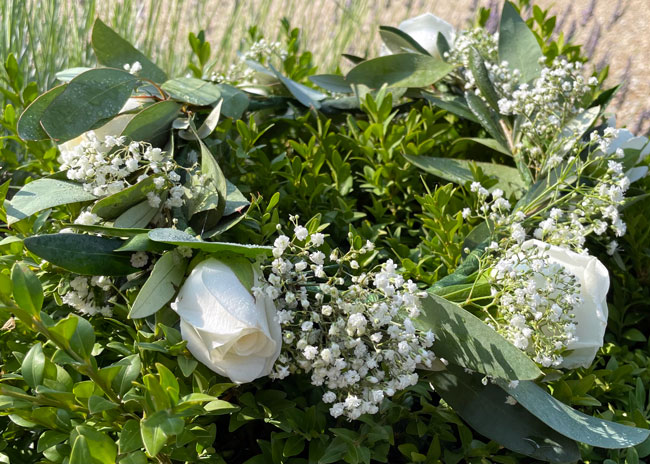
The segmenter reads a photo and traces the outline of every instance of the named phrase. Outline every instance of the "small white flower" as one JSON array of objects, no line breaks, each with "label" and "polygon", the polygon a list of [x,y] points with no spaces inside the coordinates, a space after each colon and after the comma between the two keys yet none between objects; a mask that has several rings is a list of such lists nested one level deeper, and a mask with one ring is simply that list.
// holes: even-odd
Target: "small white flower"
[{"label": "small white flower", "polygon": [[295,235],[298,240],[303,241],[308,237],[308,231],[305,227],[301,226],[296,226],[294,230]]},{"label": "small white flower", "polygon": [[148,256],[145,252],[139,251],[131,255],[130,262],[133,267],[140,268],[145,267],[148,262]]}]

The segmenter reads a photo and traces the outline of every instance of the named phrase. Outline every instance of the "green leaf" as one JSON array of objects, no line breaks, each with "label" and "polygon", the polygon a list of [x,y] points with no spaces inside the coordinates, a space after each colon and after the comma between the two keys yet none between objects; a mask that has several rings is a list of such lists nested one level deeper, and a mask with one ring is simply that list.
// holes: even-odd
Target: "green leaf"
[{"label": "green leaf", "polygon": [[451,72],[455,67],[437,58],[420,54],[402,53],[380,57],[365,61],[355,66],[346,76],[346,81],[356,84],[362,84],[375,89],[385,84],[397,87],[426,87],[435,83]]},{"label": "green leaf", "polygon": [[650,434],[650,430],[632,427],[604,420],[581,413],[556,399],[532,381],[522,381],[514,388],[505,383],[499,382],[500,386],[520,404],[540,420],[556,431],[574,440],[597,447],[613,449],[626,448],[637,445],[647,439]]},{"label": "green leaf", "polygon": [[466,101],[463,97],[451,97],[439,98],[431,95],[425,92],[421,92],[423,97],[434,105],[460,117],[474,122],[478,124],[480,121],[469,108]]},{"label": "green leaf", "polygon": [[522,19],[513,5],[510,1],[505,1],[503,8],[500,23],[498,48],[499,62],[507,61],[510,69],[513,70],[518,69],[521,74],[521,82],[528,82],[538,77],[541,72],[541,66],[539,60],[544,56],[535,36]]},{"label": "green leaf", "polygon": [[171,96],[175,100],[199,106],[207,106],[213,104],[221,97],[221,93],[216,85],[199,79],[188,77],[182,77],[169,80],[162,84],[161,88]]},{"label": "green leaf", "polygon": [[499,97],[490,79],[489,74],[482,57],[476,48],[471,47],[469,54],[469,65],[477,86],[480,90],[481,94],[492,108],[496,111],[499,111],[498,101]]},{"label": "green leaf", "polygon": [[126,422],[122,428],[118,442],[119,448],[119,453],[122,454],[130,453],[133,451],[141,449],[143,445],[140,433],[140,422],[134,419],[131,419]]},{"label": "green leaf", "polygon": [[133,206],[145,200],[149,192],[155,192],[157,189],[153,180],[158,176],[154,175],[146,178],[134,185],[112,195],[106,197],[96,202],[91,211],[104,219],[112,219],[117,217]]},{"label": "green leaf", "polygon": [[37,450],[39,453],[68,439],[69,435],[51,430],[45,430],[38,439]]},{"label": "green leaf", "polygon": [[84,72],[72,80],[44,111],[41,122],[46,132],[59,143],[72,139],[93,128],[99,122],[113,117],[118,114],[130,96],[138,81],[136,77],[122,70],[105,68],[100,68]]},{"label": "green leaf", "polygon": [[156,263],[149,277],[138,294],[130,312],[129,317],[133,319],[146,317],[156,312],[171,300],[174,296],[183,279],[187,261],[174,251],[169,251],[164,254]]},{"label": "green leaf", "polygon": [[424,331],[430,330],[437,336],[432,349],[439,356],[453,363],[499,379],[516,380],[537,378],[541,373],[538,367],[525,353],[518,349],[478,318],[459,306],[436,295],[429,294],[427,298],[422,300],[422,308],[421,315],[413,322]]},{"label": "green leaf", "polygon": [[94,232],[103,235],[113,237],[135,237],[135,236],[148,233],[150,229],[132,228],[117,228],[108,226],[96,225],[68,224],[63,224],[63,227],[84,231],[89,232]]},{"label": "green leaf", "polygon": [[27,312],[30,316],[37,317],[39,314],[43,304],[44,296],[43,289],[39,279],[24,263],[15,263],[11,272],[11,277],[13,289],[13,296],[16,303],[23,311]]},{"label": "green leaf", "polygon": [[130,257],[123,254],[113,252],[123,244],[122,240],[89,235],[66,233],[53,234],[28,237],[24,240],[25,247],[31,252],[55,265],[74,273],[85,275],[127,275],[139,270],[130,265]]},{"label": "green leaf", "polygon": [[135,451],[126,456],[119,461],[119,464],[146,464],[149,462],[145,454],[141,451]]},{"label": "green leaf", "polygon": [[158,411],[149,417],[142,420],[140,429],[141,433],[141,437],[147,452],[150,456],[154,456],[161,451],[169,437],[179,434],[183,431],[184,425],[184,421],[180,418],[172,416],[168,411]]},{"label": "green leaf", "polygon": [[166,74],[145,56],[98,18],[93,25],[91,43],[94,51],[97,58],[98,62],[106,66],[122,69],[125,64],[131,65],[136,61],[140,63],[142,68],[138,75],[156,82],[164,82],[167,78]]},{"label": "green leaf", "polygon": [[231,413],[239,410],[240,407],[226,401],[217,399],[208,403],[203,406],[206,411],[216,415],[231,414]]},{"label": "green leaf", "polygon": [[116,218],[113,225],[117,228],[141,228],[147,226],[159,211],[159,208],[154,208],[149,204],[148,200],[144,200],[125,211]]},{"label": "green leaf", "polygon": [[270,64],[271,69],[275,75],[295,98],[302,104],[307,107],[312,107],[318,109],[321,107],[319,102],[327,97],[325,94],[299,83],[283,75],[279,72]]},{"label": "green leaf", "polygon": [[73,67],[71,68],[65,69],[56,73],[55,75],[57,80],[64,83],[67,83],[80,74],[89,70],[94,69],[89,67]]},{"label": "green leaf", "polygon": [[46,359],[43,352],[41,343],[39,342],[31,347],[25,356],[21,365],[21,371],[24,381],[32,388],[36,388],[37,386],[42,384],[46,365]]},{"label": "green leaf", "polygon": [[17,124],[17,131],[19,136],[24,140],[42,140],[49,139],[49,136],[42,127],[40,122],[46,109],[65,89],[67,85],[60,85],[51,89],[38,97],[23,111]]},{"label": "green leaf", "polygon": [[72,452],[70,458],[70,464],[115,464],[117,459],[117,446],[111,438],[106,434],[88,426],[77,426],[75,431],[77,435],[73,445]]},{"label": "green leaf", "polygon": [[94,414],[109,410],[115,409],[119,407],[119,405],[108,400],[102,397],[96,395],[92,395],[88,400],[88,408],[90,413]]},{"label": "green leaf", "polygon": [[514,451],[540,460],[552,462],[574,462],[580,458],[580,452],[575,442],[551,429],[521,406],[517,404],[513,405],[506,403],[508,395],[494,383],[482,384],[483,375],[467,373],[461,367],[450,365],[446,370],[434,373],[428,376],[437,393],[474,429],[481,434]]},{"label": "green leaf", "polygon": [[352,93],[352,89],[349,83],[345,79],[345,77],[341,75],[329,74],[321,74],[319,75],[315,75],[309,76],[309,80],[314,83],[314,84],[331,92],[338,93]]},{"label": "green leaf", "polygon": [[163,145],[170,131],[172,123],[180,112],[181,105],[173,101],[161,101],[148,106],[134,116],[126,125],[121,134],[131,140],[140,141],[145,141],[157,145]]},{"label": "green leaf", "polygon": [[465,98],[471,111],[476,117],[487,132],[497,141],[499,145],[505,148],[508,148],[508,143],[499,124],[499,115],[489,108],[480,97],[471,92],[465,92]]},{"label": "green leaf", "polygon": [[159,228],[151,230],[148,235],[151,240],[158,242],[198,249],[211,253],[229,252],[241,255],[247,257],[255,257],[259,255],[271,256],[272,252],[272,247],[268,246],[250,245],[221,242],[206,242],[195,238],[187,233],[174,229]]},{"label": "green leaf", "polygon": [[467,137],[469,138],[462,138],[456,139],[456,143],[457,142],[468,140],[478,143],[503,154],[510,156],[512,155],[509,150],[499,144],[496,140],[487,138]]},{"label": "green leaf", "polygon": [[391,53],[395,54],[407,52],[410,53],[418,53],[429,56],[431,54],[407,33],[397,28],[389,26],[379,26],[379,33],[383,42],[390,51]]},{"label": "green leaf", "polygon": [[68,181],[50,178],[42,178],[33,181],[27,184],[16,193],[10,202],[5,202],[5,207],[7,214],[7,223],[10,225],[41,211],[58,206],[73,203],[95,200],[95,196],[84,189],[82,185]]},{"label": "green leaf", "polygon": [[74,315],[69,316],[77,319],[77,323],[73,334],[69,341],[71,350],[85,360],[89,360],[92,356],[92,352],[95,342],[95,332],[93,327],[88,320],[80,316]]},{"label": "green leaf", "polygon": [[161,253],[174,247],[168,245],[151,241],[148,237],[149,230],[144,229],[139,229],[145,231],[128,239],[120,248],[114,250],[118,252],[132,252],[141,251]]},{"label": "green leaf", "polygon": [[228,216],[236,212],[240,212],[247,206],[251,204],[247,199],[239,190],[236,186],[226,179],[226,200],[225,207],[223,212],[223,216]]},{"label": "green leaf", "polygon": [[474,181],[474,177],[470,168],[472,164],[480,167],[484,174],[496,177],[499,181],[498,186],[509,196],[513,193],[518,193],[524,191],[525,185],[517,169],[512,167],[490,163],[472,161],[449,158],[441,158],[404,155],[405,158],[414,165],[423,170],[446,180],[463,185],[469,181]]},{"label": "green leaf", "polygon": [[113,365],[122,367],[120,371],[115,377],[112,382],[113,388],[122,396],[133,387],[133,381],[137,380],[141,373],[141,367],[142,363],[138,354],[134,354],[121,359]]},{"label": "green leaf", "polygon": [[250,100],[244,92],[228,84],[218,84],[217,87],[221,94],[223,101],[221,111],[221,115],[235,119],[240,119],[245,111],[247,110],[250,103]]}]

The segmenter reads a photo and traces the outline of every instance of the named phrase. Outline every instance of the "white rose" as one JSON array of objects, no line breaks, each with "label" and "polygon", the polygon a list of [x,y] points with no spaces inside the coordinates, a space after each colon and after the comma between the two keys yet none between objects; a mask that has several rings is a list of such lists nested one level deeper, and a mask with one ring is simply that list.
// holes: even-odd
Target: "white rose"
[{"label": "white rose", "polygon": [[180,326],[183,339],[187,340],[187,348],[198,360],[217,373],[227,377],[237,383],[244,383],[269,374],[280,353],[282,340],[280,326],[274,301],[265,295],[254,298],[244,286],[230,267],[217,259],[208,259],[196,266],[183,284],[173,307],[181,318]]},{"label": "white rose", "polygon": [[[141,107],[146,103],[155,101],[151,98],[132,98],[128,99],[118,115],[106,124],[92,131],[100,142],[104,142],[105,136],[113,136],[118,137],[122,132],[130,121],[134,118],[137,113],[123,114]],[[90,142],[89,131],[58,146],[59,150],[63,152],[73,151],[73,149],[83,142]]]},{"label": "white rose", "polygon": [[[449,44],[453,43],[455,33],[452,25],[440,18],[430,13],[426,13],[419,16],[405,20],[397,28],[406,33],[428,52],[433,56],[440,57],[437,46],[437,42],[438,34],[441,33],[446,39]],[[390,51],[384,44],[380,53],[382,56],[390,54]]]},{"label": "white rose", "polygon": [[559,264],[576,277],[580,285],[581,304],[575,305],[572,311],[576,325],[576,341],[571,343],[567,347],[571,352],[565,356],[560,366],[564,368],[589,367],[593,361],[599,349],[603,344],[603,340],[607,323],[608,311],[606,297],[609,287],[609,275],[607,269],[597,258],[584,254],[579,254],[568,249],[532,239],[523,243],[522,247],[529,247],[533,246],[547,250],[544,254],[550,262]]}]

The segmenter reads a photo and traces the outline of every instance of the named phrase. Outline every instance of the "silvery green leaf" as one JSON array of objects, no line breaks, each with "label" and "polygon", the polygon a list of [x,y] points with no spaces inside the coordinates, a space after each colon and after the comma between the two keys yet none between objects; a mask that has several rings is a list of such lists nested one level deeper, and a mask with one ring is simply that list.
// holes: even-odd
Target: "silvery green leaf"
[{"label": "silvery green leaf", "polygon": [[528,82],[540,76],[541,70],[540,58],[543,58],[542,51],[535,36],[522,19],[513,5],[510,1],[505,1],[503,8],[500,23],[499,33],[498,52],[500,62],[506,61],[511,70],[517,70],[521,73],[520,82]]}]

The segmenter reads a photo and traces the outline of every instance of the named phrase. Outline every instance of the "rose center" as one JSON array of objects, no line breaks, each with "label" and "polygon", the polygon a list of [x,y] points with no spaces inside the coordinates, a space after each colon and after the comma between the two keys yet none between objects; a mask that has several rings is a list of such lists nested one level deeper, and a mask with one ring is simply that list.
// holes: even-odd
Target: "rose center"
[{"label": "rose center", "polygon": [[235,352],[239,355],[244,356],[249,355],[261,348],[259,345],[261,341],[258,333],[252,333],[242,336],[237,342],[233,348]]}]

